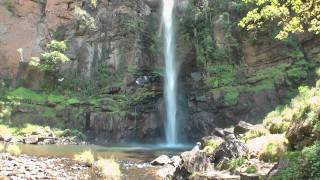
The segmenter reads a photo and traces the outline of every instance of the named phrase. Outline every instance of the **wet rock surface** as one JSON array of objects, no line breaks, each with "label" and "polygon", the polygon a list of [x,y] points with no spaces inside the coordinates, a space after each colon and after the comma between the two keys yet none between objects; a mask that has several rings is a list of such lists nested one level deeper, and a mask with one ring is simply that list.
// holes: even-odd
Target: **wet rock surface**
[{"label": "wet rock surface", "polygon": [[12,156],[6,153],[0,153],[0,179],[2,177],[12,179],[90,179],[95,178],[90,176],[90,172],[91,170],[87,167],[79,164],[70,159],[66,158],[37,157],[34,156],[22,155],[18,157]]}]

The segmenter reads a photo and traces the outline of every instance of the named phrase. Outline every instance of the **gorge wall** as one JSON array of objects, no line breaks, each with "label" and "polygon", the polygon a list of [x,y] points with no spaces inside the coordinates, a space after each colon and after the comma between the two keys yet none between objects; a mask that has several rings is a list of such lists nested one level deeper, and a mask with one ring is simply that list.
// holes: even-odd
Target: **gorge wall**
[{"label": "gorge wall", "polygon": [[[13,123],[30,122],[55,126],[59,125],[82,130],[95,140],[102,142],[122,142],[128,140],[136,140],[146,142],[154,142],[163,140],[164,132],[163,73],[161,18],[161,4],[156,0],[98,0],[96,5],[88,0],[75,1],[71,0],[54,0],[37,2],[29,0],[1,1],[0,8],[0,76],[4,81],[16,86],[22,85],[40,92],[46,82],[45,74],[26,65],[32,56],[38,56],[46,50],[46,44],[53,39],[66,41],[68,48],[67,55],[73,60],[61,66],[62,78],[60,85],[63,93],[79,94],[79,100],[68,103],[52,102],[48,98],[40,102],[26,102],[14,107],[11,119]],[[176,23],[177,60],[179,67],[178,101],[180,106],[178,117],[180,121],[180,134],[187,134],[182,140],[194,141],[206,135],[213,134],[216,127],[225,127],[233,125],[241,120],[253,123],[257,123],[270,111],[293,95],[298,86],[312,78],[312,70],[319,58],[318,43],[311,37],[293,37],[285,43],[273,40],[272,29],[261,33],[249,34],[240,29],[237,24],[246,11],[246,7],[239,1],[205,0],[198,1],[186,0],[178,0]],[[50,116],[43,116],[44,112],[50,112]],[[22,53],[17,52],[19,48],[23,49]]]}]

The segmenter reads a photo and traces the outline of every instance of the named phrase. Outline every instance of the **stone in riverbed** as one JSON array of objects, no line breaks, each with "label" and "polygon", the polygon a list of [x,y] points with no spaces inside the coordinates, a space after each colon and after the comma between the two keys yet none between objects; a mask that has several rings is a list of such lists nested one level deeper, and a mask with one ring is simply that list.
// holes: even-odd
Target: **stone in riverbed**
[{"label": "stone in riverbed", "polygon": [[172,161],[169,157],[165,155],[162,155],[160,156],[152,161],[151,160],[151,165],[156,165],[154,166],[161,165],[161,166],[164,165],[171,163]]},{"label": "stone in riverbed", "polygon": [[38,136],[36,135],[31,135],[29,136],[24,139],[24,143],[27,144],[37,144],[39,140]]}]

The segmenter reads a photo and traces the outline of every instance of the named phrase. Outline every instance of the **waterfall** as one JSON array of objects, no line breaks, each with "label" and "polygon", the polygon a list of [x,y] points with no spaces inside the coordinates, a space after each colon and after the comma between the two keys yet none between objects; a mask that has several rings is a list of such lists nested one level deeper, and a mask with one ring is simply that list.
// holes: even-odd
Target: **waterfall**
[{"label": "waterfall", "polygon": [[167,145],[172,146],[177,145],[177,116],[176,118],[177,112],[176,92],[177,90],[176,83],[177,77],[175,57],[174,36],[173,22],[173,18],[174,0],[163,0],[162,20],[164,24],[164,47],[165,69],[165,90],[164,95],[165,93],[166,113],[166,118],[167,118],[165,130],[166,136]]}]

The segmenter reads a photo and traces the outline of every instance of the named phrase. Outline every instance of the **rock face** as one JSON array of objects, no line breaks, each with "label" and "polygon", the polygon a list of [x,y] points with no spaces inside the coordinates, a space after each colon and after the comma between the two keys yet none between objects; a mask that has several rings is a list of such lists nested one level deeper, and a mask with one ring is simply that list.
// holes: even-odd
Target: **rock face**
[{"label": "rock face", "polygon": [[[164,124],[163,79],[161,70],[164,65],[161,44],[160,30],[161,18],[161,1],[155,0],[121,0],[117,1],[99,0],[96,7],[86,0],[73,1],[69,0],[51,0],[46,3],[38,3],[33,0],[13,0],[0,3],[0,79],[12,79],[14,85],[21,81],[24,86],[35,88],[39,88],[44,77],[43,73],[26,65],[32,56],[38,56],[45,51],[47,43],[52,39],[65,40],[69,46],[66,54],[73,60],[62,65],[61,72],[66,79],[79,82],[94,82],[96,90],[93,94],[99,94],[100,98],[113,99],[109,96],[131,96],[137,101],[128,103],[125,113],[119,113],[119,107],[115,108],[107,101],[98,107],[85,103],[66,107],[63,111],[59,110],[57,117],[51,118],[38,117],[41,112],[36,109],[26,113],[18,112],[12,116],[14,120],[23,119],[26,115],[32,117],[35,123],[53,125],[58,118],[65,120],[67,128],[77,128],[85,131],[95,139],[99,141],[110,142],[122,142],[126,140],[138,140],[154,142],[164,137]],[[249,78],[264,69],[292,63],[294,59],[287,54],[291,50],[283,43],[274,40],[267,35],[261,37],[255,42],[248,40],[251,35],[247,33],[231,32],[237,42],[231,45],[226,41],[228,36],[222,27],[214,26],[210,35],[217,48],[233,47],[230,55],[236,57],[236,61],[229,64],[239,64],[245,67],[235,74],[234,81],[238,83],[234,88],[238,90],[240,86],[248,91],[230,94],[237,98],[232,104],[225,104],[226,93],[218,90],[232,87],[228,85],[220,88],[214,92],[206,87],[203,68],[197,61],[199,53],[193,42],[186,40],[186,32],[177,27],[176,41],[176,58],[178,67],[180,71],[178,79],[179,93],[178,98],[179,109],[178,116],[183,126],[179,128],[179,133],[185,135],[184,139],[191,141],[198,141],[202,137],[215,134],[217,127],[224,127],[241,123],[235,129],[235,134],[244,133],[250,126],[244,122],[254,123],[277,105],[287,99],[288,85],[291,85],[286,78],[279,77],[278,82],[272,84],[273,88],[261,89],[250,89],[251,85],[256,84],[266,79]],[[199,6],[200,11],[206,5],[215,1],[197,1],[193,5],[191,1],[179,0],[177,4],[177,26],[187,17],[189,5]],[[310,39],[298,41],[307,50],[306,57],[317,57],[318,51],[314,51],[319,43]],[[228,11],[231,20],[239,19],[240,13]],[[224,139],[235,139],[233,134],[223,135]],[[76,6],[85,11],[78,13],[74,10]],[[80,109],[86,109],[76,116],[74,112]],[[224,12],[216,15],[215,19],[219,19]],[[82,87],[73,87],[77,92]],[[19,47],[24,51],[18,52]],[[95,22],[88,25],[91,20]],[[273,76],[270,81],[275,81]]]},{"label": "rock face", "polygon": [[[29,61],[32,56],[39,56],[45,46],[46,42],[50,39],[50,31],[55,31],[60,26],[66,23],[71,19],[72,10],[72,2],[65,0],[58,0],[48,1],[47,7],[43,4],[30,0],[15,0],[11,1],[2,1],[0,4],[0,20],[2,23],[0,27],[0,37],[1,41],[0,50],[0,57],[1,61],[0,66],[0,76],[15,77],[19,72],[19,63]],[[21,54],[16,50],[20,48],[23,50]]]}]

